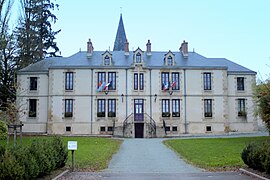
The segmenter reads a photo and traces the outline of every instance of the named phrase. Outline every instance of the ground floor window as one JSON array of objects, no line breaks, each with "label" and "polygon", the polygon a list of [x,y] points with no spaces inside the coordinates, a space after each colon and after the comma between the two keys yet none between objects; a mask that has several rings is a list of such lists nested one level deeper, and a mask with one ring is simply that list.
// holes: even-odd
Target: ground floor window
[{"label": "ground floor window", "polygon": [[105,117],[105,99],[98,99],[97,103],[98,102],[97,108],[98,106],[97,111],[97,117]]},{"label": "ground floor window", "polygon": [[36,117],[37,115],[37,99],[29,99],[29,111],[28,116],[31,117]]},{"label": "ground floor window", "polygon": [[116,117],[116,99],[109,99],[108,102],[108,117]]},{"label": "ground floor window", "polygon": [[246,100],[244,99],[238,99],[238,116],[246,116],[246,110],[245,106]]},{"label": "ground floor window", "polygon": [[73,117],[73,99],[65,99],[65,117]]},{"label": "ground floor window", "polygon": [[204,102],[204,117],[212,117],[212,99],[205,99]]}]

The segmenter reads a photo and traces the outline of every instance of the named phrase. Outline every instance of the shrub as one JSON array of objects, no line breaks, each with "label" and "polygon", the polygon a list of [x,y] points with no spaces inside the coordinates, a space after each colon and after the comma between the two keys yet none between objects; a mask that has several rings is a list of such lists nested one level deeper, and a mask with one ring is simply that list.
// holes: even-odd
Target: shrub
[{"label": "shrub", "polygon": [[35,159],[38,165],[39,175],[40,176],[42,176],[47,174],[53,170],[53,166],[51,163],[52,156],[51,158],[49,154],[49,153],[51,150],[51,148],[48,143],[48,140],[43,139],[41,140],[35,139],[32,143],[29,150],[31,154],[32,154]]},{"label": "shrub", "polygon": [[260,144],[256,143],[248,144],[244,150],[242,152],[241,156],[245,164],[249,166],[248,167],[252,168],[256,170],[262,171],[266,171],[266,173],[270,174],[270,141],[267,142],[267,141]]},{"label": "shrub", "polygon": [[23,179],[24,171],[25,170],[24,167],[21,166],[13,155],[8,151],[6,151],[4,155],[2,157],[0,165],[0,179]]},{"label": "shrub", "polygon": [[60,137],[56,136],[55,136],[52,141],[52,147],[55,152],[54,155],[55,164],[55,168],[59,168],[64,167],[68,157],[68,152],[66,147]]},{"label": "shrub", "polygon": [[38,165],[35,158],[34,158],[30,152],[28,147],[19,146],[10,148],[11,153],[14,157],[19,165],[24,169],[23,178],[24,179],[35,179],[38,175],[39,171],[38,170]]},{"label": "shrub", "polygon": [[4,140],[7,139],[8,131],[7,125],[5,124],[6,123],[0,120],[0,140]]}]

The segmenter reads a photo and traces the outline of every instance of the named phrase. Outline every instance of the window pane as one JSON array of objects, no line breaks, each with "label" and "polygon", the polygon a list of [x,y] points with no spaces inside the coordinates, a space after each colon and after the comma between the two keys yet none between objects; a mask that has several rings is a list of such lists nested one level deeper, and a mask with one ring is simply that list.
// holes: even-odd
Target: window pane
[{"label": "window pane", "polygon": [[140,73],[140,90],[143,90],[144,88],[144,74],[142,73]]},{"label": "window pane", "polygon": [[108,102],[108,117],[116,117],[116,100],[114,99],[109,99]]},{"label": "window pane", "polygon": [[105,72],[98,72],[98,79],[97,84],[98,82],[97,87],[99,87],[104,83],[106,83],[106,76]]},{"label": "window pane", "polygon": [[173,73],[172,74],[172,84],[171,87],[172,85],[172,90],[179,90],[179,73],[175,73],[177,72]]},{"label": "window pane", "polygon": [[167,60],[167,64],[168,66],[172,66],[173,65],[173,61],[171,56],[169,56]]},{"label": "window pane", "polygon": [[204,73],[203,80],[204,78],[204,90],[211,90],[211,73]]},{"label": "window pane", "polygon": [[237,77],[237,90],[240,91],[244,91],[244,77]]},{"label": "window pane", "polygon": [[138,73],[134,73],[134,90],[138,90]]},{"label": "window pane", "polygon": [[162,102],[162,113],[169,112],[170,112],[169,107],[169,100],[165,99],[163,99]]},{"label": "window pane", "polygon": [[204,102],[204,113],[205,117],[212,117],[212,99],[205,99]]},{"label": "window pane", "polygon": [[109,72],[108,75],[108,81],[110,84],[108,88],[110,90],[116,90],[116,72]]},{"label": "window pane", "polygon": [[65,79],[65,89],[68,90],[73,90],[73,72],[66,72]]},{"label": "window pane", "polygon": [[169,73],[165,72],[161,74],[161,90],[166,90],[169,86]]},{"label": "window pane", "polygon": [[37,107],[37,99],[29,99],[29,117],[36,117],[37,111],[36,113]]},{"label": "window pane", "polygon": [[141,63],[141,55],[142,54],[138,53],[136,55],[136,63]]},{"label": "window pane", "polygon": [[30,90],[37,90],[37,77],[30,77]]},{"label": "window pane", "polygon": [[104,65],[110,65],[110,57],[107,55],[104,60]]}]

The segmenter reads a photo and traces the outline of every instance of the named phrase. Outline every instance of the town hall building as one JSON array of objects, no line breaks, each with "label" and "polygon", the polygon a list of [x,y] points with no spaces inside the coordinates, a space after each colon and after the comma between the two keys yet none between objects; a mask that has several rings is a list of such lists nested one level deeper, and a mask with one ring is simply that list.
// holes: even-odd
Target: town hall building
[{"label": "town hall building", "polygon": [[109,135],[140,138],[174,136],[178,136],[182,134],[225,133],[233,131],[244,132],[258,131],[258,124],[257,117],[252,114],[256,105],[252,97],[253,91],[252,87],[255,83],[257,73],[224,58],[207,58],[195,52],[188,51],[188,44],[185,40],[180,45],[179,51],[152,51],[150,39],[146,43],[146,48],[138,48],[133,51],[129,51],[129,43],[126,37],[123,21],[121,14],[113,50],[95,51],[93,47],[94,43],[90,39],[87,43],[87,51],[81,51],[69,57],[55,57],[47,58],[31,65],[19,71],[18,76],[19,89],[17,95],[17,102],[22,111],[21,121],[24,123],[23,132],[36,133],[71,135]]}]

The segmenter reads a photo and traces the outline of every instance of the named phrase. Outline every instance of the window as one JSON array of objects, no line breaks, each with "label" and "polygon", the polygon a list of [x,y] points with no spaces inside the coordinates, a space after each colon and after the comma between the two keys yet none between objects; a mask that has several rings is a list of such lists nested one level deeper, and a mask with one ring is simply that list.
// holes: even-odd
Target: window
[{"label": "window", "polygon": [[36,117],[37,115],[37,99],[29,99],[29,115],[28,113],[29,117]]},{"label": "window", "polygon": [[108,130],[109,132],[113,131],[113,127],[112,126],[108,126]]},{"label": "window", "polygon": [[104,59],[104,65],[110,65],[110,58],[107,54]]},{"label": "window", "polygon": [[108,117],[116,117],[116,100],[114,99],[108,99]]},{"label": "window", "polygon": [[166,126],[165,129],[166,133],[168,131],[170,131],[170,126]]},{"label": "window", "polygon": [[71,132],[71,127],[70,126],[66,126],[66,132]]},{"label": "window", "polygon": [[172,102],[172,116],[175,117],[180,117],[180,100],[178,99],[173,99]]},{"label": "window", "polygon": [[106,83],[106,73],[104,72],[98,72],[98,87],[102,85],[104,83]]},{"label": "window", "polygon": [[116,72],[109,72],[108,75],[108,81],[110,84],[108,88],[110,90],[116,90]]},{"label": "window", "polygon": [[167,72],[163,72],[161,75],[161,86],[162,84],[161,90],[165,90],[166,86],[167,86],[168,89],[169,85],[169,73]]},{"label": "window", "polygon": [[204,102],[204,116],[207,117],[212,117],[212,99],[205,99]]},{"label": "window", "polygon": [[204,90],[211,90],[211,73],[205,73],[203,74],[204,86]]},{"label": "window", "polygon": [[176,132],[177,130],[177,126],[173,126],[172,129],[172,131]]},{"label": "window", "polygon": [[246,101],[245,103],[245,99],[238,99],[238,116],[246,116],[246,112],[245,105]]},{"label": "window", "polygon": [[65,90],[73,90],[73,72],[66,72],[65,75]]},{"label": "window", "polygon": [[138,90],[138,73],[134,73],[134,90]]},{"label": "window", "polygon": [[136,63],[141,63],[141,55],[142,54],[138,53],[136,55]]},{"label": "window", "polygon": [[171,56],[170,55],[167,59],[167,64],[168,66],[172,66],[173,64],[173,60]]},{"label": "window", "polygon": [[169,107],[170,100],[168,99],[162,99],[162,117],[170,117],[170,105]]},{"label": "window", "polygon": [[97,117],[105,117],[105,99],[98,99],[98,106],[97,113]]},{"label": "window", "polygon": [[140,73],[140,90],[143,90],[144,88],[144,74],[142,73]]},{"label": "window", "polygon": [[73,99],[65,99],[65,117],[73,117]]},{"label": "window", "polygon": [[240,91],[244,91],[244,77],[237,77],[237,90]]},{"label": "window", "polygon": [[173,73],[172,74],[172,90],[179,90],[179,73],[175,72]]},{"label": "window", "polygon": [[37,90],[37,77],[30,77],[30,90],[33,91]]},{"label": "window", "polygon": [[105,127],[103,125],[101,128],[100,126],[100,131],[103,132],[105,132]]},{"label": "window", "polygon": [[212,130],[211,131],[211,126],[206,126],[206,130],[207,132],[211,132]]}]

